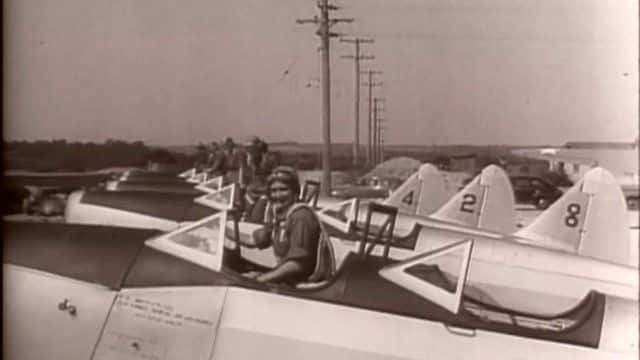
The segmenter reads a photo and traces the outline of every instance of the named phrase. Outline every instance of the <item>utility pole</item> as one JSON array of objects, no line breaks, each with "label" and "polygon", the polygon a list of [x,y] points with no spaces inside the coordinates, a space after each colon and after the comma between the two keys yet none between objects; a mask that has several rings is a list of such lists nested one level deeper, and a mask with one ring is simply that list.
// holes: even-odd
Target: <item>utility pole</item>
[{"label": "utility pole", "polygon": [[381,104],[384,100],[383,98],[374,98],[373,111],[373,163],[378,165],[379,161],[379,143],[380,135],[379,131],[380,127],[379,122],[380,122],[379,111],[383,110],[377,105]]},{"label": "utility pole", "polygon": [[382,86],[382,82],[374,83],[373,76],[377,74],[381,74],[384,72],[380,71],[369,70],[362,73],[368,74],[368,82],[363,85],[368,86],[368,110],[369,114],[368,123],[368,144],[366,161],[368,165],[372,165],[373,151],[372,147],[373,145],[373,135],[372,131],[373,123],[372,111],[373,107],[373,98],[372,91],[373,87]]},{"label": "utility pole", "polygon": [[330,37],[336,37],[338,34],[330,32],[330,27],[335,24],[341,22],[353,22],[353,19],[329,19],[329,10],[338,10],[337,6],[328,4],[328,0],[318,0],[317,5],[320,11],[320,17],[316,16],[312,19],[298,19],[295,23],[302,24],[310,23],[318,25],[316,33],[321,38],[321,44],[320,49],[322,53],[322,109],[323,131],[323,144],[322,159],[323,173],[321,187],[323,195],[329,196],[331,191],[331,167],[330,163],[331,159],[330,118],[331,113],[330,94]]},{"label": "utility pole", "polygon": [[378,130],[378,118],[377,120],[378,112],[378,98],[374,98],[373,101],[374,101],[373,108],[373,145],[372,149],[373,153],[373,164],[376,165],[378,164],[377,156]]},{"label": "utility pole", "polygon": [[354,59],[355,69],[355,83],[354,87],[355,91],[354,112],[354,133],[353,156],[353,165],[355,166],[359,164],[360,154],[359,155],[360,139],[359,121],[360,109],[360,60],[373,60],[375,56],[363,55],[360,54],[360,44],[369,43],[374,43],[373,39],[356,38],[354,39],[340,39],[341,42],[352,43],[355,45],[355,51],[354,55],[340,56],[343,58]]},{"label": "utility pole", "polygon": [[386,122],[386,118],[378,118],[378,156],[379,162],[383,162],[384,160],[384,152],[383,148],[384,144],[384,137],[382,136],[383,132],[386,130],[386,126],[381,125]]}]

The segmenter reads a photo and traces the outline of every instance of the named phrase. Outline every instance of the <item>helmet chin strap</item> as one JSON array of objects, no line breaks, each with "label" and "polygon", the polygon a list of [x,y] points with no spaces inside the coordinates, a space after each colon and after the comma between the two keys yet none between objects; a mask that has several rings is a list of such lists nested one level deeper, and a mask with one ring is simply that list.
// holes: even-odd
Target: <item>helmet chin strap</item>
[{"label": "helmet chin strap", "polygon": [[291,201],[283,204],[275,202],[273,204],[274,208],[273,206],[274,213],[278,216],[284,216],[287,212],[295,203],[295,201]]}]

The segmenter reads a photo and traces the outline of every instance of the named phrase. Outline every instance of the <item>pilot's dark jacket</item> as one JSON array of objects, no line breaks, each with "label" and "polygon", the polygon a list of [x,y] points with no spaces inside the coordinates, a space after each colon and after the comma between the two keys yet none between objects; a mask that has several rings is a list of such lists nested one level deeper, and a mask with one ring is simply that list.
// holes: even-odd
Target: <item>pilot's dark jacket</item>
[{"label": "pilot's dark jacket", "polygon": [[261,248],[272,246],[279,265],[289,260],[294,260],[300,263],[304,270],[297,276],[291,279],[287,279],[286,283],[297,283],[306,281],[314,271],[316,265],[318,248],[321,232],[320,224],[310,208],[306,206],[298,206],[294,205],[289,211],[285,219],[269,221],[265,227],[265,231],[254,237],[256,241],[256,245]]},{"label": "pilot's dark jacket", "polygon": [[262,195],[255,198],[246,193],[245,198],[243,212],[243,220],[248,222],[255,223],[264,223],[265,213],[267,209],[268,202],[268,198],[266,195]]}]

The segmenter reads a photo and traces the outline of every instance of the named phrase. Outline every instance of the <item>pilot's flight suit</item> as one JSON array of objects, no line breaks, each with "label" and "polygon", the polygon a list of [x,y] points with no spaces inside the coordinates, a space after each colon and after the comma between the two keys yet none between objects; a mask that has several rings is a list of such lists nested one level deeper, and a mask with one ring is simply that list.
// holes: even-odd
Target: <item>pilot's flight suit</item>
[{"label": "pilot's flight suit", "polygon": [[312,209],[305,205],[301,204],[294,204],[287,213],[284,219],[278,219],[272,218],[267,220],[267,224],[264,231],[259,234],[254,234],[254,238],[258,247],[261,248],[272,246],[279,265],[289,260],[295,260],[301,264],[303,268],[302,272],[294,278],[287,279],[286,283],[294,284],[307,281],[314,272],[316,264],[321,233],[321,227],[319,222]]}]

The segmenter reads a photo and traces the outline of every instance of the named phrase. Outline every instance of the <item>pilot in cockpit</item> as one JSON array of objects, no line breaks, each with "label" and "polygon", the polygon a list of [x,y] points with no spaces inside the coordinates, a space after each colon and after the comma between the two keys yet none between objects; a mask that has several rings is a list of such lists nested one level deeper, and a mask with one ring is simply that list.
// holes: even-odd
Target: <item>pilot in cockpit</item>
[{"label": "pilot in cockpit", "polygon": [[318,256],[321,239],[321,225],[316,215],[308,205],[296,203],[300,190],[298,175],[294,169],[288,166],[277,166],[267,179],[269,200],[271,204],[265,227],[261,228],[254,233],[250,244],[245,243],[241,245],[252,247],[265,248],[271,246],[277,259],[277,266],[266,272],[249,272],[244,275],[260,282],[281,283],[292,285],[323,280],[323,271],[318,266],[323,261]]}]

